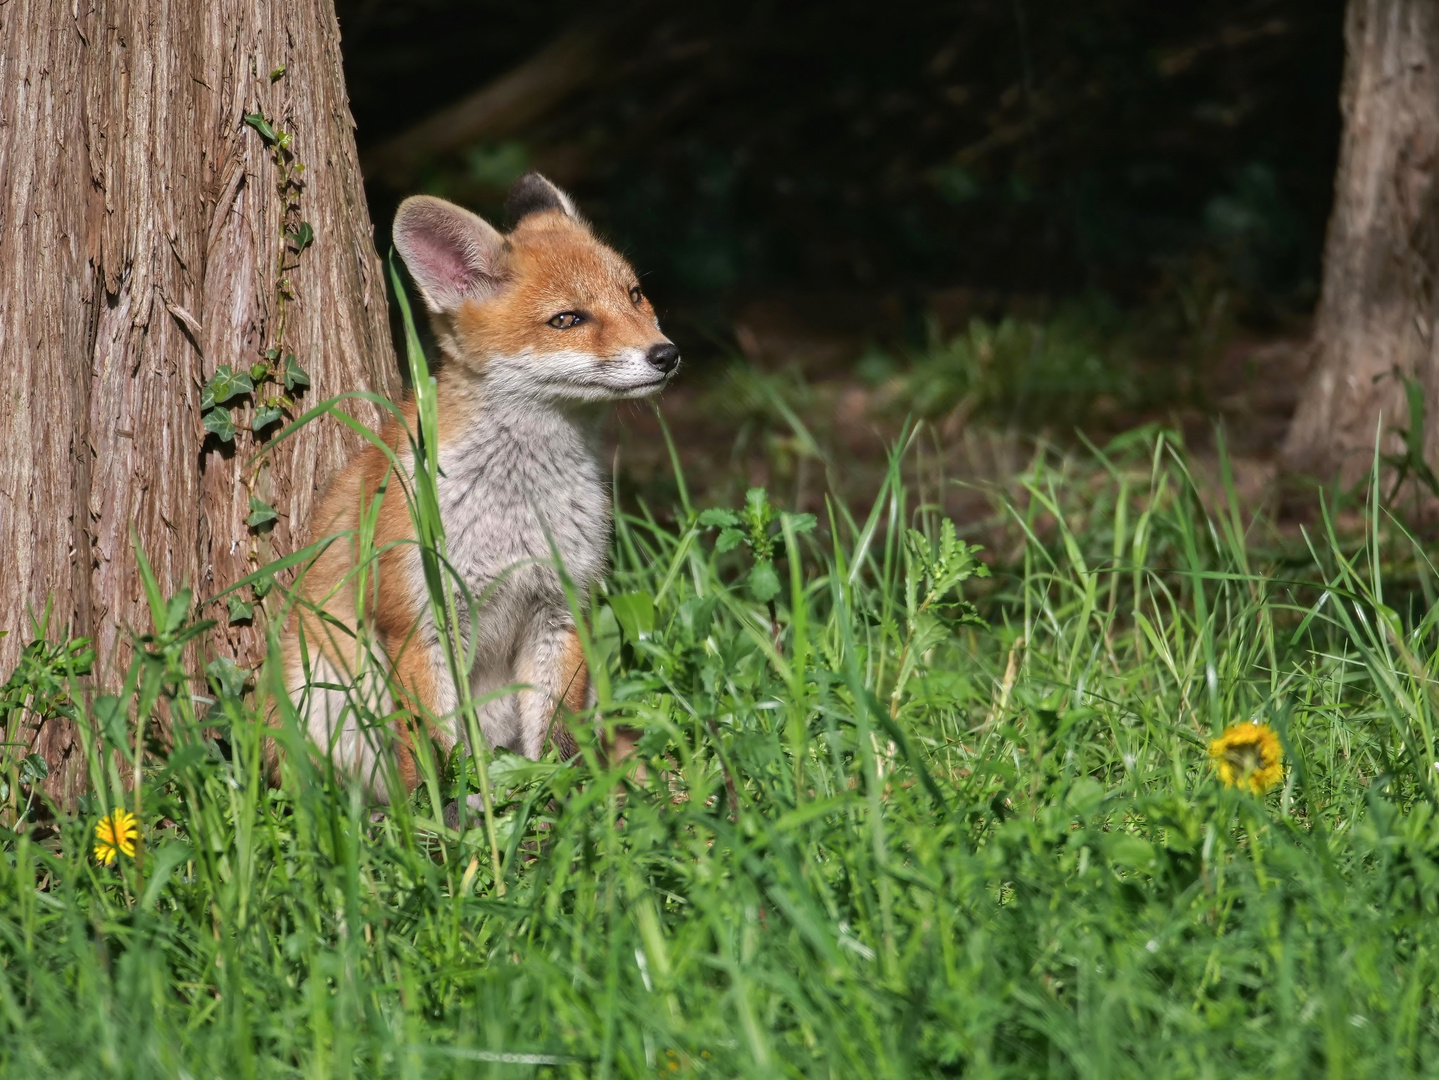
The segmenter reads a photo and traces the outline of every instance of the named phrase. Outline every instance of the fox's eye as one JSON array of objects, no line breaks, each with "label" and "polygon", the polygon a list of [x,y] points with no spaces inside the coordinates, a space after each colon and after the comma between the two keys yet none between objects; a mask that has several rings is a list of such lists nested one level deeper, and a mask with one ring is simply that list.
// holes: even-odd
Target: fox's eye
[{"label": "fox's eye", "polygon": [[563,312],[552,317],[547,323],[552,327],[563,330],[571,328],[584,321],[584,315],[576,312]]},{"label": "fox's eye", "polygon": [[643,294],[641,290],[638,286],[633,286],[630,290],[629,294],[632,304],[637,305],[643,300]]}]

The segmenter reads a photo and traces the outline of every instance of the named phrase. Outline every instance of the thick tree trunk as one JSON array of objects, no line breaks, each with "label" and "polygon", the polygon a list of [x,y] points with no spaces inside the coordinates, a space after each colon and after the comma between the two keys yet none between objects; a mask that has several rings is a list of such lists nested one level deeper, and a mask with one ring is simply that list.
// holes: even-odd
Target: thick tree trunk
[{"label": "thick tree trunk", "polygon": [[1439,262],[1439,37],[1439,6],[1431,0],[1349,0],[1345,28],[1347,57],[1341,97],[1344,131],[1326,247],[1322,291],[1314,333],[1316,363],[1286,441],[1285,458],[1290,470],[1353,482],[1371,466],[1378,423],[1390,434],[1384,449],[1397,449],[1396,429],[1408,427],[1403,378],[1416,380],[1423,388],[1427,407],[1426,460],[1439,450],[1439,299],[1434,284]]},{"label": "thick tree trunk", "polygon": [[[202,429],[201,390],[222,364],[243,372],[278,342],[307,370],[312,383],[286,415],[345,390],[396,390],[385,289],[364,200],[331,0],[102,0],[78,6],[57,0],[14,0],[0,7],[0,630],[0,679],[12,668],[36,618],[51,604],[50,636],[91,634],[101,655],[94,681],[114,686],[128,661],[130,635],[150,626],[130,537],[133,529],[166,590],[188,586],[203,600],[296,544],[292,531],[354,438],[333,420],[311,425],[257,470],[246,465],[265,440],[248,431],[254,397],[231,399],[238,434],[228,446]],[[68,799],[80,774],[71,731],[49,721],[30,734],[51,765],[50,794]],[[293,157],[306,167],[290,201],[266,140],[243,119],[256,112],[293,137]],[[211,646],[247,665],[263,652],[262,628],[221,619]],[[284,227],[297,230],[302,219],[313,227],[314,243],[280,267]],[[267,533],[246,526],[252,493],[276,507],[279,517]],[[279,302],[280,277],[287,279],[291,299]]]}]

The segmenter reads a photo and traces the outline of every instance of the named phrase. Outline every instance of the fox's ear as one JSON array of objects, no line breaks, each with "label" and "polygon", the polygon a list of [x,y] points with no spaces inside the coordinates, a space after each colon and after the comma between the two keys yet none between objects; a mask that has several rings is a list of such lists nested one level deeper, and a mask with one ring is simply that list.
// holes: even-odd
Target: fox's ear
[{"label": "fox's ear", "polygon": [[520,177],[512,187],[507,198],[505,209],[511,227],[517,225],[522,218],[531,214],[547,211],[557,211],[572,218],[579,218],[578,211],[569,196],[538,172],[529,172]]},{"label": "fox's ear", "polygon": [[445,200],[424,195],[407,198],[399,207],[393,226],[393,241],[429,309],[438,314],[454,310],[467,299],[484,299],[501,289],[504,279],[504,239],[499,232],[477,215]]}]

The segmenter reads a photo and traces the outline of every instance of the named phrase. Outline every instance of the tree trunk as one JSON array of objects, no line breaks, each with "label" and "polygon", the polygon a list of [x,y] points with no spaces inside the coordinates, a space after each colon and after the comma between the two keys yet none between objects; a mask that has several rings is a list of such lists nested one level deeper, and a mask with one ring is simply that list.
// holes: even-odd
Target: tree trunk
[{"label": "tree trunk", "polygon": [[1360,479],[1372,464],[1377,426],[1383,421],[1386,452],[1400,448],[1396,430],[1409,427],[1403,379],[1422,385],[1429,425],[1424,437],[1425,460],[1432,461],[1439,439],[1439,355],[1436,351],[1439,299],[1434,286],[1439,262],[1439,159],[1439,7],[1430,0],[1349,0],[1345,27],[1347,58],[1341,97],[1344,129],[1326,245],[1322,291],[1314,332],[1315,366],[1303,393],[1283,451],[1289,469],[1328,479],[1337,475],[1348,484]]},{"label": "tree trunk", "polygon": [[[114,688],[129,661],[131,635],[151,625],[130,539],[133,530],[166,591],[188,586],[203,600],[297,543],[291,524],[302,522],[318,488],[353,445],[353,436],[332,420],[310,425],[258,467],[248,463],[282,423],[256,436],[249,429],[257,398],[276,396],[275,382],[230,402],[237,432],[229,445],[202,428],[201,390],[222,365],[244,372],[277,345],[307,370],[311,384],[285,412],[286,419],[344,390],[397,390],[385,288],[363,194],[331,0],[101,0],[77,6],[57,0],[12,0],[0,8],[0,625],[0,679],[12,669],[37,617],[51,605],[49,636],[93,635],[100,656],[94,681]],[[72,731],[48,719],[27,734],[52,767],[48,794],[68,801],[82,775]],[[222,605],[210,606],[220,626],[205,648],[249,665],[263,653],[261,618],[230,625]],[[243,117],[261,113],[276,132],[293,133],[286,167],[306,166],[287,194],[271,145]],[[246,526],[252,494],[275,507],[279,517],[259,530]],[[282,231],[301,232],[302,220],[313,227],[314,243],[297,253]],[[356,414],[370,422],[379,415],[362,404]]]}]

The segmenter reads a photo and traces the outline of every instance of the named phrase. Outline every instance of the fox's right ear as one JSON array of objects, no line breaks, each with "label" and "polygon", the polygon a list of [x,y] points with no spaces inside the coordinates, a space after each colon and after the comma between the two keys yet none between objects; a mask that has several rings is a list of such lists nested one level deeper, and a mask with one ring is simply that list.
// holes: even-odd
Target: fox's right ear
[{"label": "fox's right ear", "polygon": [[431,312],[438,314],[455,310],[467,299],[483,300],[501,289],[504,279],[504,238],[496,229],[468,210],[436,197],[420,195],[408,198],[398,208],[392,231],[394,243]]},{"label": "fox's right ear", "polygon": [[507,197],[505,209],[511,226],[518,225],[521,219],[531,214],[554,211],[579,221],[580,216],[572,199],[554,184],[538,172],[531,171],[521,176],[513,185]]}]

